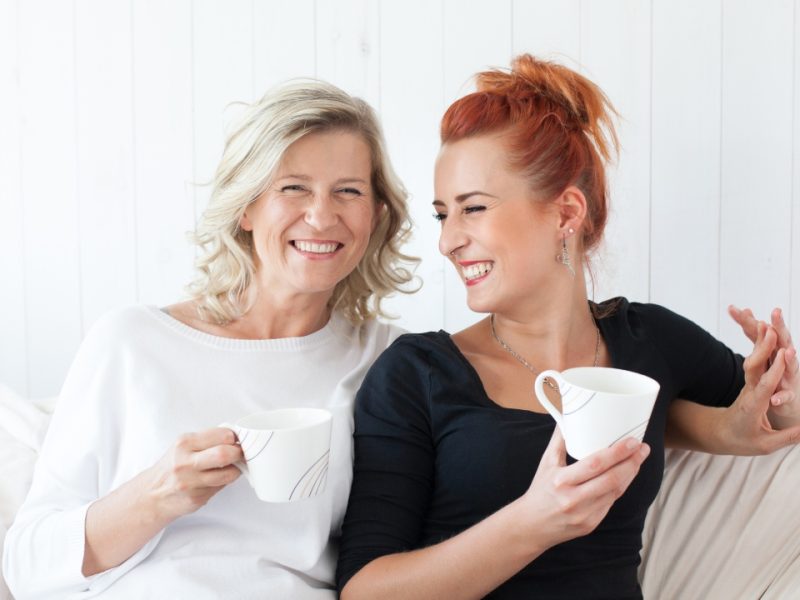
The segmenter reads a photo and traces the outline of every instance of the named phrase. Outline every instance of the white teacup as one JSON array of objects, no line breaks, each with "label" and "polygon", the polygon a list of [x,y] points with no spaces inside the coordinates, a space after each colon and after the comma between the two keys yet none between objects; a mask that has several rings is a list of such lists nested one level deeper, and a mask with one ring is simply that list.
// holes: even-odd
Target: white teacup
[{"label": "white teacup", "polygon": [[[567,452],[576,459],[581,459],[626,437],[634,437],[641,441],[645,433],[660,386],[655,380],[642,374],[620,369],[600,367],[578,367],[559,372],[551,370],[542,371],[535,380],[534,389],[538,400],[556,421],[564,436]],[[558,411],[545,395],[543,386],[546,377],[556,382],[561,395],[562,411]]]},{"label": "white teacup", "polygon": [[255,491],[259,499],[269,502],[288,502],[316,496],[325,490],[329,459],[332,415],[328,410],[313,408],[286,408],[255,413],[238,420],[236,424],[224,423],[220,425],[234,431],[242,448],[245,462],[236,464]]}]

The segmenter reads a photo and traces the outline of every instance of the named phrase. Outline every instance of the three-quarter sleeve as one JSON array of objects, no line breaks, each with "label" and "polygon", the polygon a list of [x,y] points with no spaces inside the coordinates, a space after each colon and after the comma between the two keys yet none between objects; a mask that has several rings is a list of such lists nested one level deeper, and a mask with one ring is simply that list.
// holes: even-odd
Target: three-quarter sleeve
[{"label": "three-quarter sleeve", "polygon": [[431,428],[429,387],[430,365],[426,353],[403,336],[381,355],[369,371],[356,397],[354,442],[355,446],[354,474],[348,507],[343,526],[336,583],[341,591],[354,574],[371,561],[382,556],[412,549],[419,545],[432,490],[435,453]]},{"label": "three-quarter sleeve", "polygon": [[638,305],[646,308],[648,324],[652,331],[652,338],[670,366],[674,380],[677,384],[677,397],[712,407],[722,407],[732,405],[744,385],[743,357],[735,353],[723,343],[692,321],[663,307],[652,305]]},{"label": "three-quarter sleeve", "polygon": [[150,553],[159,539],[160,533],[129,559],[117,567],[90,577],[82,575],[85,546],[85,521],[88,508],[100,495],[100,480],[112,467],[115,447],[122,428],[121,394],[118,381],[123,376],[114,364],[119,358],[115,348],[119,344],[103,320],[89,334],[79,350],[63,387],[36,466],[30,491],[6,536],[3,555],[3,574],[12,593],[19,599],[42,599],[89,596],[107,587]]}]

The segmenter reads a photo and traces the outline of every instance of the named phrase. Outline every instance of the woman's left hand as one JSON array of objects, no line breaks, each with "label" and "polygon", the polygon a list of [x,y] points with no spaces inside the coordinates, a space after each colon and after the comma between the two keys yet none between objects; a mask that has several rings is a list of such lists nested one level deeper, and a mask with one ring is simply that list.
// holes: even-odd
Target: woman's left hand
[{"label": "woman's left hand", "polygon": [[800,420],[796,414],[800,398],[791,388],[797,377],[786,373],[792,360],[787,360],[788,349],[779,346],[778,335],[774,328],[763,323],[751,324],[749,315],[742,315],[743,329],[750,326],[756,332],[753,351],[743,362],[745,384],[733,404],[725,409],[705,406],[686,400],[677,399],[670,404],[665,442],[669,447],[703,451],[718,454],[751,455],[768,454],[786,446],[800,443]]},{"label": "woman's left hand", "polygon": [[767,416],[771,425],[777,429],[786,429],[800,424],[800,362],[788,328],[783,318],[782,311],[778,308],[773,309],[771,316],[771,325],[756,319],[750,309],[741,310],[731,305],[728,313],[740,326],[747,337],[758,347],[761,342],[774,347],[764,368],[782,359],[784,363],[783,374],[771,398]]}]

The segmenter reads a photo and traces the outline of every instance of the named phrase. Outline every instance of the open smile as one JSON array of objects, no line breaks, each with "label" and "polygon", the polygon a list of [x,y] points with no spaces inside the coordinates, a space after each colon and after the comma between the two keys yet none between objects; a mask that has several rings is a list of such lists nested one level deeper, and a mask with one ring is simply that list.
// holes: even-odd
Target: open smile
[{"label": "open smile", "polygon": [[345,245],[335,241],[299,240],[293,240],[289,243],[302,255],[314,259],[320,259],[332,257]]},{"label": "open smile", "polygon": [[474,261],[466,262],[467,261],[458,263],[461,267],[463,277],[466,285],[470,286],[478,283],[486,278],[493,268],[493,262],[489,261]]}]

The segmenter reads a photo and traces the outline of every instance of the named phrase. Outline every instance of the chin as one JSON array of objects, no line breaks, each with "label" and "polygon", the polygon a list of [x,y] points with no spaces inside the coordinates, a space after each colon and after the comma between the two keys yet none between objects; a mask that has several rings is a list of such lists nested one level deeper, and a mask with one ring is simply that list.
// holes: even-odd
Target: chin
[{"label": "chin", "polygon": [[485,300],[470,298],[468,295],[467,300],[467,305],[470,310],[477,313],[484,313],[488,314],[494,312],[495,308],[495,304]]}]

